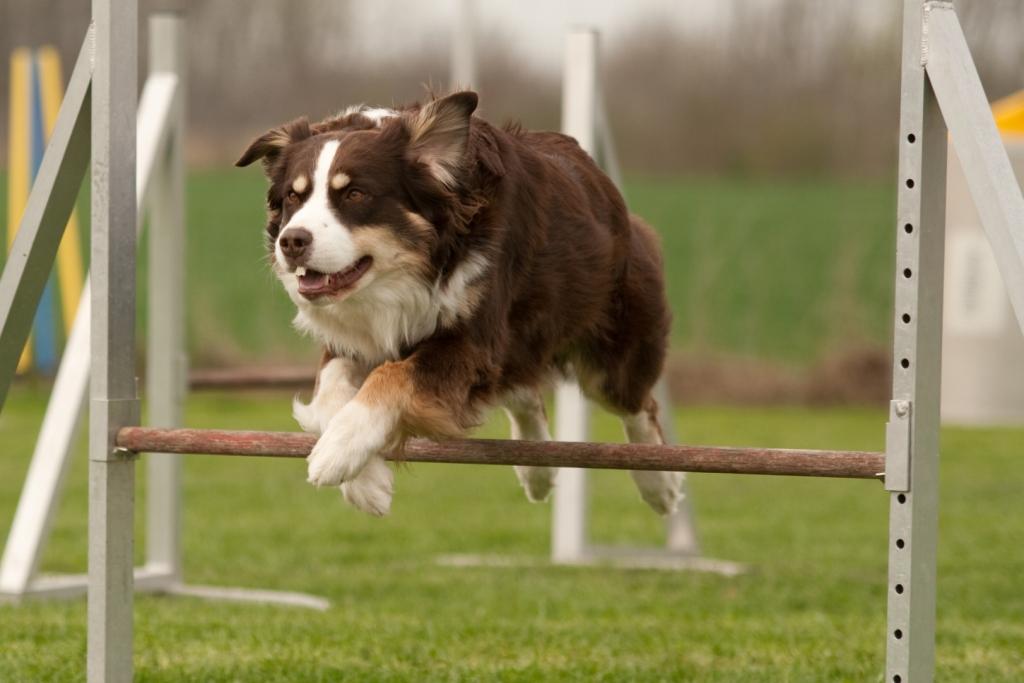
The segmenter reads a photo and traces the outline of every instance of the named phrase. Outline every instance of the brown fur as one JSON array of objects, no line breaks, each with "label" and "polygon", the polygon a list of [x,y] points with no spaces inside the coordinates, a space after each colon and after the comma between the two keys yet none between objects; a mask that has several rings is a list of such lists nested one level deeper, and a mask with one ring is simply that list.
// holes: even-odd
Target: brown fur
[{"label": "brown fur", "polygon": [[656,413],[650,391],[662,369],[670,318],[665,298],[660,249],[655,232],[627,210],[620,192],[572,138],[557,133],[525,131],[516,126],[501,129],[471,115],[477,100],[473,93],[458,93],[421,106],[415,105],[378,125],[356,112],[311,125],[300,118],[257,139],[239,162],[241,166],[261,158],[269,176],[267,237],[271,246],[290,212],[284,201],[291,173],[308,172],[323,135],[341,141],[337,167],[372,189],[373,200],[358,208],[339,204],[336,209],[357,240],[362,226],[385,226],[394,241],[415,254],[424,267],[424,283],[444,283],[470,255],[484,255],[490,264],[475,287],[468,315],[440,320],[434,333],[405,349],[400,358],[373,369],[359,393],[360,401],[385,403],[402,411],[408,431],[437,436],[454,436],[479,420],[479,409],[516,390],[542,388],[557,371],[577,374],[586,393],[618,414]]}]

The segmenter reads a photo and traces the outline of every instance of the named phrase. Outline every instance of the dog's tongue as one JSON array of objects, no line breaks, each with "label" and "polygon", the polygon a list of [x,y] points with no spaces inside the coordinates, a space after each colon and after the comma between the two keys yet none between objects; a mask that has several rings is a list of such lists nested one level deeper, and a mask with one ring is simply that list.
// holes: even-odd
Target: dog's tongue
[{"label": "dog's tongue", "polygon": [[329,277],[327,274],[317,271],[311,270],[307,270],[303,275],[299,276],[300,285],[304,289],[309,289],[309,290],[322,288],[326,285]]},{"label": "dog's tongue", "polygon": [[373,259],[368,256],[364,256],[346,270],[329,274],[309,269],[303,269],[298,276],[300,294],[309,298],[335,293],[352,286],[362,277],[371,266]]}]

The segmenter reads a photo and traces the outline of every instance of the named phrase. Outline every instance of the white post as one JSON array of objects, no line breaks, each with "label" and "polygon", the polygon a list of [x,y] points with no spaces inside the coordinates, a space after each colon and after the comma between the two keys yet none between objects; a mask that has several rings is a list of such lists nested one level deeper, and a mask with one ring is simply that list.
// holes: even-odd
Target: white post
[{"label": "white post", "polygon": [[[668,516],[665,521],[666,537],[666,547],[671,552],[695,558],[700,555],[700,544],[690,499],[684,482],[681,489],[683,497],[679,502],[676,512]],[[659,419],[666,442],[672,444],[679,443],[675,428],[673,410],[667,382],[664,375],[656,385],[654,391],[659,409]]]},{"label": "white post", "polygon": [[476,23],[475,0],[456,0],[456,15],[451,43],[450,62],[450,87],[463,89],[479,87],[477,82],[475,48]]},{"label": "white post", "polygon": [[886,640],[887,654],[885,681],[904,683],[931,682],[934,672],[934,653],[938,511],[939,425],[947,130],[923,63],[923,28],[929,2],[920,0],[904,0],[899,157],[896,273],[895,294],[893,393],[886,443],[886,489],[890,491],[888,612]]},{"label": "white post", "polygon": [[[566,46],[566,61],[562,98],[563,105],[562,120],[562,131],[576,138],[582,148],[593,154],[595,149],[597,33],[589,29],[577,29],[569,33]],[[552,561],[558,563],[568,563],[581,560],[585,553],[587,537],[586,523],[587,509],[586,474],[584,469],[564,468],[559,472],[553,498]],[[555,438],[561,441],[586,441],[588,436],[589,407],[576,384],[561,384],[556,391],[556,421]]]},{"label": "white post", "polygon": [[132,680],[134,459],[116,450],[113,440],[119,427],[138,423],[134,360],[136,227],[135,126],[137,90],[137,0],[92,0],[95,45],[92,96],[92,200],[91,245],[92,305],[92,360],[90,418],[89,509],[89,557],[87,677],[90,682]]},{"label": "white post", "polygon": [[[172,107],[169,113],[167,141],[156,162],[156,176],[150,193],[149,286],[147,346],[147,396],[149,425],[164,427],[180,427],[186,387],[184,296],[185,292],[185,200],[183,151],[185,130],[186,93],[183,19],[174,13],[157,13],[149,21],[149,59],[151,76],[164,72],[176,75],[178,80]],[[148,454],[147,459],[146,567],[168,576],[174,581],[181,581],[181,492],[181,456],[168,454]]]}]

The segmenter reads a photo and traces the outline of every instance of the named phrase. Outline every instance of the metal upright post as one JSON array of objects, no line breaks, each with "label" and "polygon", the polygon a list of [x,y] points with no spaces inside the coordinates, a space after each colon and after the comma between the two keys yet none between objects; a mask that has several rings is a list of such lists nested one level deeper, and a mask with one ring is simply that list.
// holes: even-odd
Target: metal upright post
[{"label": "metal upright post", "polygon": [[[597,82],[596,68],[597,50],[597,33],[591,29],[577,29],[569,33],[566,46],[566,62],[562,98],[562,131],[576,138],[582,149],[595,154],[595,129]],[[587,530],[586,525],[587,510],[586,471],[581,469],[566,468],[559,471],[553,497],[552,562],[570,563],[581,560],[585,554]],[[588,436],[589,408],[586,400],[575,383],[563,383],[556,389],[556,439],[563,441],[586,441]]]},{"label": "metal upright post", "polygon": [[[665,521],[666,537],[666,547],[668,551],[686,557],[698,558],[701,554],[700,543],[691,502],[685,481],[681,486],[682,498],[679,502],[676,512],[668,516]],[[655,397],[659,405],[659,420],[667,443],[672,444],[679,443],[674,424],[674,417],[671,400],[666,379],[662,376],[655,388]]]},{"label": "metal upright post", "polygon": [[90,682],[132,680],[134,459],[114,447],[114,436],[120,427],[139,423],[134,361],[136,228],[135,125],[137,91],[137,0],[92,0],[92,12],[95,35],[92,110],[92,210],[91,233],[92,312],[92,364],[90,413],[88,638],[87,649],[87,677]]},{"label": "metal upright post", "polygon": [[895,297],[893,395],[887,432],[886,489],[890,491],[889,562],[886,681],[892,683],[917,683],[931,681],[934,673],[934,652],[938,510],[939,422],[947,130],[924,67],[923,32],[927,1],[905,0],[903,26],[899,179]]},{"label": "metal upright post", "polygon": [[[167,72],[179,78],[169,118],[168,139],[156,162],[157,175],[150,194],[149,271],[147,351],[147,415],[149,424],[162,427],[180,427],[186,389],[187,361],[185,354],[185,201],[184,174],[185,98],[187,92],[183,21],[176,13],[158,13],[151,17],[149,23],[149,60],[151,75]],[[168,454],[147,454],[146,519],[146,568],[169,576],[173,583],[181,580],[180,522],[181,518],[181,456]]]},{"label": "metal upright post", "polygon": [[477,82],[475,49],[476,27],[476,0],[459,0],[456,4],[456,18],[451,39],[450,66],[450,81],[449,86],[453,88],[468,88],[479,87]]}]

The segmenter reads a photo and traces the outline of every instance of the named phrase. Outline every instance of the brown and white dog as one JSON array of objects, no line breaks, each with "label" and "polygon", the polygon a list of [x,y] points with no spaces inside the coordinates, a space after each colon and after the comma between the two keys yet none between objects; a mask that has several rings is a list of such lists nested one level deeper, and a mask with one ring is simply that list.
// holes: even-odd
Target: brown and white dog
[{"label": "brown and white dog", "polygon": [[[541,392],[558,376],[574,375],[586,395],[621,417],[630,442],[662,442],[651,390],[662,369],[670,320],[665,298],[660,251],[655,232],[628,212],[619,191],[572,138],[556,133],[496,127],[473,115],[479,99],[474,92],[462,92],[397,110],[356,107],[314,125],[302,118],[271,130],[254,141],[236,164],[243,167],[261,158],[269,179],[267,240],[273,270],[298,308],[295,326],[319,340],[325,349],[311,403],[294,402],[294,414],[303,429],[322,435],[308,459],[308,481],[317,486],[338,486],[353,506],[379,516],[390,511],[394,476],[383,457],[412,435],[451,439],[478,423],[485,407],[502,404],[510,417],[513,439],[550,439]],[[673,511],[679,498],[680,474],[636,471],[632,474],[645,501],[661,515]],[[554,484],[556,469],[541,467],[515,467],[529,500],[545,500]]]}]

